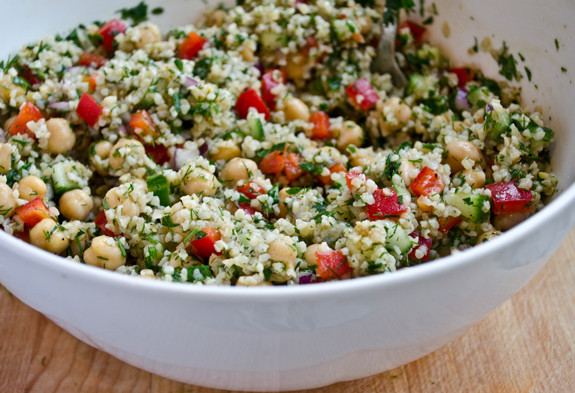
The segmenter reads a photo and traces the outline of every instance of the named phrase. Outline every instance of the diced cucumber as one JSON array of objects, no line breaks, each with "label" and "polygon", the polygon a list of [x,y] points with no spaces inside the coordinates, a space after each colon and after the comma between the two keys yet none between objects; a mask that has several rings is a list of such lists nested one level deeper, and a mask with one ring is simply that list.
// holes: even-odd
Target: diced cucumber
[{"label": "diced cucumber", "polygon": [[68,191],[81,188],[79,184],[74,180],[70,179],[69,174],[73,169],[68,161],[62,161],[54,164],[52,168],[53,170],[52,176],[51,178],[55,193],[58,195],[60,195]]},{"label": "diced cucumber", "polygon": [[473,107],[477,108],[485,106],[489,98],[490,93],[489,89],[483,86],[472,85],[469,89],[467,96],[468,101]]},{"label": "diced cucumber", "polygon": [[418,73],[414,73],[409,76],[409,80],[408,84],[406,88],[406,95],[414,95],[416,99],[420,99],[427,96],[431,88],[430,84],[426,77]]},{"label": "diced cucumber", "polygon": [[550,128],[546,127],[539,127],[536,123],[532,121],[528,128],[530,132],[533,136],[541,131],[545,132],[543,138],[539,140],[532,138],[530,142],[531,148],[534,153],[538,153],[550,143],[553,139],[555,134]]},{"label": "diced cucumber", "polygon": [[491,200],[488,196],[474,192],[461,191],[457,191],[453,194],[449,194],[445,196],[446,202],[460,210],[462,217],[474,223],[478,223],[485,222],[489,217],[490,211],[484,211],[484,202]]},{"label": "diced cucumber", "polygon": [[170,184],[167,178],[162,174],[157,174],[159,175],[154,175],[148,178],[147,181],[148,190],[152,192],[156,196],[160,199],[160,204],[163,206],[170,206]]},{"label": "diced cucumber", "polygon": [[396,223],[385,219],[385,226],[387,231],[386,242],[386,248],[391,251],[393,251],[397,248],[399,249],[402,255],[408,253],[411,249],[415,243],[413,240],[403,228]]},{"label": "diced cucumber", "polygon": [[511,117],[508,111],[504,110],[491,110],[490,112],[486,113],[485,117],[484,128],[487,132],[487,136],[491,139],[495,141],[500,140],[501,135],[506,132],[509,128],[511,124]]},{"label": "diced cucumber", "polygon": [[272,51],[278,49],[282,46],[282,38],[280,34],[272,31],[266,30],[260,34],[260,41],[264,50]]},{"label": "diced cucumber", "polygon": [[255,139],[259,140],[263,140],[265,135],[264,136],[264,131],[262,123],[260,119],[256,117],[251,117],[248,121],[248,127],[249,135],[250,135]]}]

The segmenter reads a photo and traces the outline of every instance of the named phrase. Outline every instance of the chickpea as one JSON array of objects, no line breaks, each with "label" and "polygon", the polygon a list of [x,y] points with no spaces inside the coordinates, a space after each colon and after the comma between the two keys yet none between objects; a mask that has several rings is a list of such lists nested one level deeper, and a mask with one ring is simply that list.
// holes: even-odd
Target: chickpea
[{"label": "chickpea", "polygon": [[20,198],[25,200],[30,201],[38,197],[43,198],[46,196],[47,190],[47,185],[43,180],[36,176],[27,176],[18,181],[18,187]]},{"label": "chickpea", "polygon": [[505,231],[512,228],[528,218],[532,214],[529,212],[520,212],[518,213],[511,213],[507,214],[495,215],[493,219],[493,225],[496,229],[501,231]]},{"label": "chickpea", "polygon": [[285,69],[288,79],[293,80],[300,80],[304,78],[306,70],[306,66],[307,60],[304,55],[300,54],[295,54],[291,56],[288,56],[286,65]]},{"label": "chickpea", "polygon": [[210,172],[204,169],[198,168],[183,178],[180,186],[183,192],[189,195],[196,194],[201,194],[204,196],[214,196],[220,184],[216,177]]},{"label": "chickpea", "polygon": [[373,24],[372,21],[371,17],[367,16],[363,16],[358,19],[358,20],[360,27],[360,31],[362,35],[365,35],[370,32],[371,29]]},{"label": "chickpea", "polygon": [[68,248],[70,241],[61,230],[56,221],[51,218],[45,218],[34,226],[30,231],[30,243],[47,251],[59,254]]},{"label": "chickpea", "polygon": [[488,241],[500,235],[501,234],[500,232],[492,231],[488,231],[486,232],[485,232],[478,237],[477,240],[476,244],[480,244]]},{"label": "chickpea", "polygon": [[342,127],[338,136],[336,144],[337,148],[343,151],[350,145],[358,147],[363,143],[364,135],[363,129],[356,123],[354,121],[348,120],[343,123]]},{"label": "chickpea", "polygon": [[244,44],[241,49],[240,52],[241,55],[243,60],[247,62],[253,62],[255,58],[254,52],[252,48],[248,45]]},{"label": "chickpea", "polygon": [[281,218],[285,218],[287,216],[288,212],[288,207],[286,203],[285,202],[288,197],[290,197],[291,196],[287,193],[288,187],[284,188],[283,188],[278,192],[280,213],[279,215]]},{"label": "chickpea", "polygon": [[316,252],[324,252],[329,251],[331,250],[327,243],[324,242],[320,244],[315,244],[308,246],[304,254],[304,258],[309,265],[317,265],[317,264]]},{"label": "chickpea", "polygon": [[112,143],[106,140],[100,140],[94,144],[93,150],[96,155],[103,159],[108,158],[111,152],[113,147]]},{"label": "chickpea", "polygon": [[463,176],[465,179],[465,183],[475,189],[482,188],[485,184],[486,176],[483,170],[464,170],[460,172],[460,176]]},{"label": "chickpea", "polygon": [[11,170],[12,164],[11,166],[12,159],[11,152],[11,148],[9,144],[0,143],[0,174],[5,174]]},{"label": "chickpea", "polygon": [[[400,98],[396,97],[392,97],[386,101],[381,106],[383,117],[380,121],[380,127],[383,133],[385,134],[391,131],[395,131],[405,126],[412,116],[412,110],[408,105],[402,102]],[[388,118],[389,113],[393,115],[393,120]]]},{"label": "chickpea", "polygon": [[117,242],[114,238],[107,236],[98,236],[92,240],[91,246],[85,250],[83,255],[85,263],[94,266],[111,270],[115,270],[126,263],[126,258]]},{"label": "chickpea", "polygon": [[206,20],[206,24],[208,27],[217,26],[222,26],[226,18],[226,12],[223,10],[216,10],[207,15]]},{"label": "chickpea", "polygon": [[414,164],[404,157],[400,159],[401,164],[398,170],[406,186],[409,186],[411,183],[419,173],[419,170],[415,168]]},{"label": "chickpea", "polygon": [[267,251],[272,261],[281,262],[285,264],[289,268],[295,268],[296,261],[297,257],[297,252],[295,248],[295,244],[291,238],[287,236],[283,236],[281,239],[277,239],[271,242]]},{"label": "chickpea", "polygon": [[79,189],[68,191],[61,196],[59,202],[59,210],[64,217],[70,220],[74,220],[85,221],[93,207],[93,201],[90,195],[84,191]]},{"label": "chickpea", "polygon": [[[143,158],[145,154],[145,149],[141,142],[133,139],[125,138],[121,138],[112,148],[109,154],[109,163],[111,168],[115,170],[120,169],[124,165],[125,157],[129,155],[132,156],[136,156],[136,158]],[[125,148],[128,151],[124,151]]]},{"label": "chickpea", "polygon": [[14,115],[7,119],[4,123],[4,130],[7,131],[8,131],[11,126],[17,117],[18,116]]},{"label": "chickpea", "polygon": [[140,208],[138,204],[132,200],[129,194],[127,195],[121,191],[120,187],[115,187],[106,192],[105,199],[109,208],[116,208],[121,205],[121,214],[125,216],[135,217],[140,215]]},{"label": "chickpea", "polygon": [[310,116],[310,112],[308,106],[304,102],[297,98],[293,97],[289,97],[284,100],[284,112],[286,121],[298,120],[309,121]]},{"label": "chickpea", "polygon": [[10,217],[14,212],[17,205],[17,200],[13,195],[11,187],[4,183],[0,183],[0,215],[6,217]]},{"label": "chickpea", "polygon": [[243,158],[233,158],[224,166],[220,174],[221,179],[227,181],[234,184],[241,180],[247,180],[253,177],[258,171],[258,167],[256,163],[252,160]]},{"label": "chickpea", "polygon": [[227,161],[240,156],[241,152],[240,148],[234,144],[220,144],[217,148],[217,152],[210,154],[210,158],[214,161],[223,160]]},{"label": "chickpea", "polygon": [[149,22],[143,22],[134,28],[138,29],[139,37],[135,42],[135,44],[138,49],[142,49],[151,44],[162,41],[161,33],[159,27],[153,23]]},{"label": "chickpea", "polygon": [[62,118],[52,118],[46,121],[46,127],[50,133],[47,149],[50,153],[57,154],[63,154],[69,152],[74,147],[76,140],[76,136],[67,120]]},{"label": "chickpea", "polygon": [[451,142],[446,145],[447,157],[446,161],[449,165],[453,173],[461,171],[463,168],[462,162],[465,158],[469,158],[475,162],[480,164],[483,162],[482,155],[478,148],[472,143],[468,141],[460,140],[456,140]]}]

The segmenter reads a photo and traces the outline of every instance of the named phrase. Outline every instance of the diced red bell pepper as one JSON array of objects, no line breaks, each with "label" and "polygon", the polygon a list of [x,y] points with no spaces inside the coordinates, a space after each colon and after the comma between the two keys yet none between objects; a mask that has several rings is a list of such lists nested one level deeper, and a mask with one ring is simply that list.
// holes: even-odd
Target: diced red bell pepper
[{"label": "diced red bell pepper", "polygon": [[[346,168],[340,163],[335,163],[328,168],[330,172],[330,175],[324,176],[318,176],[318,180],[323,186],[327,186],[333,184],[333,181],[331,177],[331,174],[341,172],[346,172]],[[347,182],[347,178],[346,176],[346,180]]]},{"label": "diced red bell pepper", "polygon": [[195,32],[191,31],[188,36],[180,45],[178,49],[178,58],[183,59],[189,60],[193,59],[202,48],[207,41],[206,39]]},{"label": "diced red bell pepper", "polygon": [[427,166],[423,168],[412,182],[410,186],[411,189],[416,196],[428,196],[435,193],[439,193],[443,190],[445,186],[442,180],[438,174],[432,169]]},{"label": "diced red bell pepper", "polygon": [[346,174],[346,182],[349,189],[353,191],[354,187],[352,184],[353,179],[354,179],[362,174],[361,173],[356,171],[353,171]]},{"label": "diced red bell pepper", "polygon": [[302,159],[300,155],[296,153],[290,153],[286,155],[285,163],[283,171],[288,181],[291,182],[295,180],[304,174],[303,170],[300,166]]},{"label": "diced red bell pepper", "polygon": [[206,236],[200,236],[196,235],[191,241],[189,245],[190,252],[197,256],[201,258],[209,258],[213,254],[219,255],[222,253],[215,250],[215,243],[221,239],[221,233],[217,230],[211,227],[207,226],[202,228],[200,232]]},{"label": "diced red bell pepper", "polygon": [[458,78],[458,87],[463,88],[464,88],[467,83],[468,82],[473,79],[473,74],[471,69],[463,67],[460,67],[456,68],[451,68],[448,72],[456,74]]},{"label": "diced red bell pepper", "polygon": [[254,107],[258,113],[264,114],[265,120],[269,120],[271,116],[270,112],[268,108],[265,103],[257,92],[251,87],[248,87],[240,94],[236,103],[235,109],[239,117],[243,119],[247,118],[250,108]]},{"label": "diced red bell pepper", "polygon": [[146,110],[141,110],[131,115],[130,122],[129,121],[130,126],[139,137],[144,137],[149,135],[153,138],[157,137],[158,133],[155,128],[153,120],[150,115]]},{"label": "diced red bell pepper", "polygon": [[49,209],[44,203],[40,197],[38,197],[22,206],[18,207],[15,212],[25,224],[29,228],[33,227],[42,220],[50,217]]},{"label": "diced red bell pepper", "polygon": [[22,134],[27,134],[33,138],[35,137],[34,133],[27,128],[27,123],[31,121],[35,121],[36,122],[43,118],[43,116],[39,109],[33,104],[30,102],[26,102],[21,108],[16,118],[10,126],[8,132],[13,135]]},{"label": "diced red bell pepper", "polygon": [[285,166],[286,159],[285,152],[276,150],[269,153],[260,163],[259,167],[263,174],[278,174],[282,172]]},{"label": "diced red bell pepper", "polygon": [[99,228],[101,232],[108,236],[112,237],[116,237],[120,235],[117,235],[106,227],[107,223],[108,223],[106,215],[104,210],[101,210],[95,218],[94,220],[94,224]]},{"label": "diced red bell pepper", "polygon": [[114,51],[114,40],[117,35],[125,32],[127,27],[123,22],[117,19],[113,19],[104,24],[98,29],[97,34],[102,37],[102,46],[108,51]]},{"label": "diced red bell pepper", "polygon": [[254,199],[258,196],[264,194],[265,194],[265,189],[254,181],[250,181],[240,186],[237,187],[237,191],[241,193],[250,199]]},{"label": "diced red bell pepper", "polygon": [[310,137],[313,139],[321,140],[329,138],[331,135],[329,128],[330,127],[329,116],[325,112],[321,111],[316,111],[318,112],[313,112],[310,116],[309,122],[313,124],[312,136]]},{"label": "diced red bell pepper", "polygon": [[407,27],[408,29],[409,27],[410,32],[413,37],[414,41],[416,44],[420,44],[423,38],[423,36],[426,30],[425,27],[422,26],[414,22],[410,21],[404,21],[399,24],[397,30],[399,35],[400,33],[401,35],[401,31]]},{"label": "diced red bell pepper", "polygon": [[78,104],[76,111],[79,116],[91,127],[94,127],[98,121],[100,116],[103,111],[103,108],[90,94],[83,92]]},{"label": "diced red bell pepper", "polygon": [[78,64],[83,66],[90,67],[99,68],[103,66],[107,61],[108,60],[104,57],[100,55],[92,53],[87,52],[83,52],[85,53],[82,53],[79,59]]},{"label": "diced red bell pepper", "polygon": [[316,274],[319,277],[324,280],[345,278],[351,274],[352,270],[347,261],[347,257],[343,254],[341,250],[335,250],[331,251],[317,251],[315,254],[317,263]]},{"label": "diced red bell pepper", "polygon": [[[417,232],[412,232],[409,236],[417,239],[417,245],[414,246],[408,255],[409,259],[416,260],[423,262],[428,260],[432,244],[432,238],[425,238]],[[423,256],[419,258],[416,256],[416,252],[419,250],[425,253]]]},{"label": "diced red bell pepper", "polygon": [[33,72],[27,64],[24,64],[21,69],[20,74],[29,84],[31,86],[33,86],[41,83],[39,79]]},{"label": "diced red bell pepper", "polygon": [[533,196],[531,191],[518,188],[513,180],[486,185],[485,187],[491,191],[492,212],[497,215],[531,211],[533,207]]},{"label": "diced red bell pepper", "polygon": [[407,210],[406,206],[399,203],[398,195],[393,188],[387,188],[391,195],[386,195],[382,189],[375,190],[373,194],[375,201],[372,205],[366,205],[366,211],[370,220],[395,219],[399,218],[399,216]]},{"label": "diced red bell pepper", "polygon": [[346,88],[346,92],[348,96],[348,102],[353,106],[359,110],[367,111],[374,107],[374,106],[379,99],[379,95],[371,85],[371,83],[365,78],[360,78]]},{"label": "diced red bell pepper", "polygon": [[287,79],[286,72],[280,69],[273,69],[266,72],[262,77],[262,98],[265,103],[272,112],[276,107],[276,102],[278,97],[271,92],[275,87],[286,83]]},{"label": "diced red bell pepper", "polygon": [[146,154],[158,165],[162,165],[170,161],[170,156],[167,147],[163,145],[159,144],[150,145],[146,144],[145,149]]},{"label": "diced red bell pepper", "polygon": [[458,225],[462,222],[462,217],[460,216],[450,216],[446,217],[440,217],[438,218],[439,224],[439,231],[443,233],[449,232],[451,229]]}]

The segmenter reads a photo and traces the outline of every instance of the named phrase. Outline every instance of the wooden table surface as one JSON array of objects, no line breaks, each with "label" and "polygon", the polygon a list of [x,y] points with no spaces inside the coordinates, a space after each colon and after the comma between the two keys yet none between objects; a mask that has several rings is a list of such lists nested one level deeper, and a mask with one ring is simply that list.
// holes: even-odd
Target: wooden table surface
[{"label": "wooden table surface", "polygon": [[[423,358],[401,367],[375,376],[307,391],[316,393],[459,392],[567,392],[575,392],[575,231],[573,231],[543,270],[525,288],[458,339]],[[45,393],[113,392],[162,393],[221,393],[224,391],[181,384],[141,371],[79,341],[18,300],[0,286],[0,393],[32,392]]]}]

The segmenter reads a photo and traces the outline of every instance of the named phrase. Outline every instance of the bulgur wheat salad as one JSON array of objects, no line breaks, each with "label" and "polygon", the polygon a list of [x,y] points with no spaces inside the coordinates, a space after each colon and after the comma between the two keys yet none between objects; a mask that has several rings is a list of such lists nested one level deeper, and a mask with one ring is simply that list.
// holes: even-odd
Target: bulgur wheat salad
[{"label": "bulgur wheat salad", "polygon": [[71,260],[135,276],[176,282],[247,286],[310,283],[385,273],[445,256],[493,238],[537,211],[556,190],[557,179],[548,169],[553,131],[545,126],[540,113],[529,113],[520,106],[516,89],[485,77],[480,71],[454,65],[425,39],[425,27],[404,19],[398,26],[398,61],[410,81],[404,90],[394,89],[390,76],[370,72],[384,17],[398,17],[397,9],[382,10],[368,1],[340,0],[246,0],[236,7],[211,10],[200,23],[163,32],[141,15],[144,4],[102,24],[80,25],[66,35],[51,36],[24,48],[0,64],[0,119],[5,123],[0,135],[0,226],[5,232]]}]

